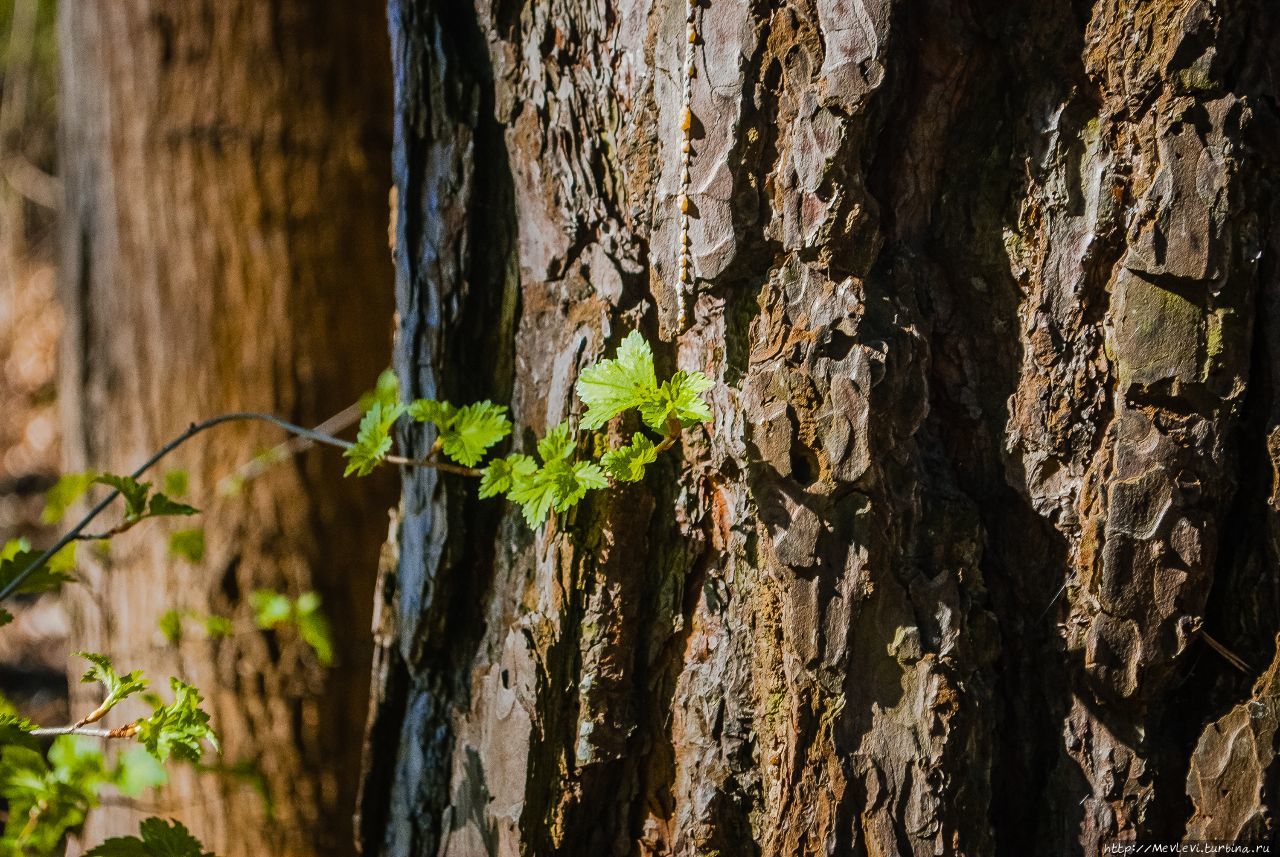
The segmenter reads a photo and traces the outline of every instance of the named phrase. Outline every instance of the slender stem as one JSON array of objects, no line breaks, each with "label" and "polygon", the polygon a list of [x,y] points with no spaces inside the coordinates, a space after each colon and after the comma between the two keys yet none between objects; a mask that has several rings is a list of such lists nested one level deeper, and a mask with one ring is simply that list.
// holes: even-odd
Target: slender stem
[{"label": "slender stem", "polygon": [[655,453],[659,454],[670,448],[681,439],[682,426],[679,419],[673,417],[668,419],[666,427],[667,431],[663,439],[655,448]]},{"label": "slender stem", "polygon": [[47,736],[76,735],[106,739],[129,738],[135,734],[135,730],[132,724],[115,729],[106,729],[75,725],[55,727],[43,727],[32,730],[27,734],[40,737]]},{"label": "slender stem", "polygon": [[[257,412],[230,412],[189,425],[187,429],[160,448],[131,474],[131,478],[137,479],[161,460],[196,435],[224,423],[250,421],[267,422],[295,435],[326,445],[346,450],[355,447],[354,443],[294,424],[270,414]],[[62,548],[81,537],[84,531],[121,493],[114,489],[91,508],[77,524],[0,590],[0,602],[9,597],[36,571],[43,566]],[[481,471],[427,459],[408,459],[397,456],[387,456],[387,462],[408,466],[424,467],[471,477],[478,477]]]},{"label": "slender stem", "polygon": [[80,541],[95,541],[106,540],[128,531],[143,520],[141,517],[136,519],[124,522],[108,530],[98,533],[82,533],[76,536],[76,539]]},{"label": "slender stem", "polygon": [[413,459],[392,455],[387,455],[384,460],[388,463],[414,467],[424,467],[467,477],[478,478],[482,475],[482,470],[441,461],[432,457]]}]

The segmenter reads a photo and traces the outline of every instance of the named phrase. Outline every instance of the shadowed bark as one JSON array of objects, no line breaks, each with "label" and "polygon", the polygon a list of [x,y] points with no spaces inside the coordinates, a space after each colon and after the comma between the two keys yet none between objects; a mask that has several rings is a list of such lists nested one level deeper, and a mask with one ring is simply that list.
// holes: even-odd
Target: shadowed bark
[{"label": "shadowed bark", "polygon": [[[575,374],[637,327],[656,343],[660,369],[699,369],[716,379],[713,424],[685,431],[682,459],[664,460],[641,486],[613,488],[531,536],[511,509],[473,499],[473,486],[431,473],[407,474],[398,541],[384,566],[361,836],[370,855],[686,855],[1091,854],[1104,840],[1219,835],[1269,842],[1275,835],[1274,650],[1280,610],[1275,511],[1276,359],[1274,12],[1262,1],[1149,0],[1012,4],[974,0],[699,1],[691,232],[698,283],[689,330],[673,330],[683,2],[391,2],[397,120],[399,369],[410,394],[510,401],[521,449],[574,409]],[[1206,633],[1246,661],[1244,674],[1205,644]],[[430,441],[414,427],[405,440],[418,452]]]}]

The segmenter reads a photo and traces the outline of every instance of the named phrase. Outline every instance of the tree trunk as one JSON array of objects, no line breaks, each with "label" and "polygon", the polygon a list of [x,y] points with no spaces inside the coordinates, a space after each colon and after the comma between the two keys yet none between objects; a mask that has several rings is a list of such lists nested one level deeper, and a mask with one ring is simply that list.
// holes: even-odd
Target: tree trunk
[{"label": "tree trunk", "polygon": [[[1094,854],[1107,839],[1275,838],[1279,686],[1273,636],[1280,624],[1279,373],[1276,249],[1276,11],[1263,0],[1099,0],[1090,2],[698,0],[691,233],[698,287],[688,330],[675,330],[675,236],[684,2],[391,2],[397,126],[399,370],[410,394],[510,401],[522,448],[575,408],[573,377],[636,326],[656,342],[660,369],[698,369],[715,378],[712,425],[685,431],[682,460],[664,462],[640,487],[615,487],[531,536],[512,509],[474,499],[474,486],[429,472],[407,473],[396,560],[383,573],[361,834],[369,855],[685,855]],[[1236,670],[1209,640],[1244,660]]]},{"label": "tree trunk", "polygon": [[[386,247],[386,196],[390,182],[390,84],[384,11],[375,4],[303,1],[81,0],[61,4],[67,206],[64,275],[69,314],[66,392],[72,467],[126,472],[193,420],[230,410],[267,410],[299,423],[316,424],[351,405],[388,362],[391,266]],[[204,510],[206,556],[195,566],[166,555],[166,524],[145,525],[113,542],[109,558],[88,567],[74,642],[109,654],[124,668],[143,668],[163,693],[170,673],[201,687],[225,748],[213,774],[176,765],[163,796],[126,809],[104,808],[93,815],[85,840],[136,828],[140,814],[176,815],[221,856],[348,854],[368,682],[373,569],[386,528],[389,482],[342,480],[342,461],[333,451],[305,453],[275,466],[228,498],[218,490],[245,462],[284,439],[273,429],[237,423],[198,437],[172,459],[191,473],[190,501]],[[296,595],[318,590],[337,637],[338,666],[323,669],[297,635],[256,630],[248,597],[260,587]],[[167,645],[156,623],[169,608],[232,615],[236,631],[226,639],[207,640],[191,626],[177,649]]]}]

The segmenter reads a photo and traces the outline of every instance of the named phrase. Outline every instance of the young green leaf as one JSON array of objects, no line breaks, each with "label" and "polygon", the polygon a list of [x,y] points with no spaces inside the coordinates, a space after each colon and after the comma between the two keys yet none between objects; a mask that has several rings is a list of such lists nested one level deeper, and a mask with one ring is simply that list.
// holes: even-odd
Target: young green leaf
[{"label": "young green leaf", "polygon": [[152,817],[140,822],[140,837],[131,836],[110,838],[86,853],[85,857],[215,857],[177,820],[167,822],[160,818]]},{"label": "young green leaf", "polygon": [[173,609],[169,609],[159,616],[158,626],[161,633],[171,645],[176,645],[182,640],[182,623],[183,617],[180,611]]},{"label": "young green leaf", "polygon": [[141,796],[146,790],[164,785],[168,782],[168,775],[165,769],[145,748],[135,745],[119,755],[115,769],[112,773],[111,779],[118,791],[129,797],[136,798]]},{"label": "young green leaf", "polygon": [[438,429],[443,430],[451,425],[457,413],[457,409],[447,401],[439,401],[425,398],[415,400],[409,405],[407,410],[410,418],[418,422],[429,422],[435,424]]},{"label": "young green leaf", "polygon": [[324,666],[331,666],[334,661],[334,649],[331,628],[321,608],[321,600],[319,594],[314,592],[304,592],[294,602],[294,620],[300,637],[314,651],[317,661]]},{"label": "young green leaf", "polygon": [[195,688],[176,678],[170,678],[170,685],[176,697],[170,705],[157,705],[152,715],[136,722],[138,740],[158,761],[165,762],[171,755],[185,761],[198,762],[202,754],[202,741],[207,741],[215,750],[219,749],[217,739],[209,724],[209,715],[198,707],[202,697]]},{"label": "young green leaf", "polygon": [[608,484],[607,477],[599,465],[593,462],[578,462],[570,464],[566,472],[559,470],[559,461],[547,466],[553,469],[553,477],[555,481],[555,509],[559,512],[565,511],[582,500],[587,491],[605,488]]},{"label": "young green leaf", "polygon": [[547,432],[546,436],[539,441],[537,445],[538,454],[544,463],[548,463],[569,458],[573,453],[576,445],[571,426],[567,421],[562,421]]},{"label": "young green leaf", "polygon": [[554,488],[554,479],[547,475],[544,469],[536,469],[531,473],[513,478],[511,487],[507,494],[508,499],[520,505],[526,522],[531,528],[535,528],[545,521],[555,501]]},{"label": "young green leaf", "polygon": [[513,478],[513,485],[507,496],[511,500],[521,505],[523,514],[528,525],[534,528],[544,522],[552,508],[560,512],[565,511],[580,501],[587,491],[607,486],[607,479],[599,466],[592,462],[574,462],[557,457],[529,475],[519,475]]},{"label": "young green leaf", "polygon": [[76,542],[70,542],[51,556],[48,561],[48,568],[55,573],[65,575],[68,580],[74,579],[71,574],[77,566],[77,550],[78,546]]},{"label": "young green leaf", "polygon": [[263,629],[270,629],[290,621],[293,608],[288,596],[281,593],[269,590],[256,590],[250,594],[249,602],[254,612],[254,619],[257,626]]},{"label": "young green leaf", "polygon": [[533,458],[527,455],[514,453],[505,458],[492,461],[482,472],[478,496],[483,499],[503,494],[510,491],[516,478],[526,478],[534,473],[538,468]]},{"label": "young green leaf", "polygon": [[601,463],[610,476],[619,481],[634,482],[642,479],[647,465],[657,460],[657,448],[647,436],[637,432],[633,436],[631,443],[605,453],[601,459]]},{"label": "young green leaf", "polygon": [[709,406],[700,395],[713,387],[713,382],[701,372],[677,371],[669,380],[663,383],[656,394],[639,405],[641,416],[645,423],[656,431],[667,433],[669,421],[676,420],[684,427],[710,420],[712,416]]},{"label": "young green leaf", "polygon": [[108,473],[95,476],[93,483],[106,485],[120,492],[126,502],[125,521],[131,521],[140,520],[146,513],[146,504],[151,488],[151,483],[141,482],[129,476],[122,476]]},{"label": "young green leaf", "polygon": [[490,447],[507,436],[511,430],[511,424],[506,416],[507,408],[486,400],[462,407],[445,426],[440,428],[440,438],[442,451],[459,464],[470,467],[476,464]]},{"label": "young green leaf", "polygon": [[86,720],[90,722],[98,720],[115,706],[131,695],[145,690],[148,684],[141,671],[132,671],[121,676],[115,669],[109,658],[101,654],[86,652],[79,652],[75,655],[89,661],[90,666],[80,680],[84,683],[101,683],[107,692],[103,702]]},{"label": "young green leaf", "polygon": [[350,460],[343,475],[348,476],[354,473],[360,476],[368,475],[382,462],[392,447],[391,431],[396,421],[405,410],[404,405],[387,405],[381,402],[375,402],[362,418],[355,445],[344,452],[344,456]]},{"label": "young green leaf", "polygon": [[45,494],[45,506],[41,515],[42,522],[48,524],[58,524],[65,516],[70,507],[78,501],[95,481],[97,474],[91,472],[64,474]]},{"label": "young green leaf", "polygon": [[189,516],[198,514],[199,510],[191,506],[173,500],[163,493],[155,493],[150,499],[145,517],[178,516]]},{"label": "young green leaf", "polygon": [[304,592],[294,601],[284,594],[268,590],[257,590],[250,595],[250,603],[255,613],[255,622],[261,629],[272,629],[286,625],[293,625],[299,636],[315,653],[318,661],[325,666],[332,666],[334,653],[331,629],[321,609],[321,600],[319,594],[314,592]]},{"label": "young green leaf", "polygon": [[184,559],[192,563],[198,563],[203,559],[205,550],[205,537],[204,530],[199,528],[177,530],[171,534],[169,540],[169,553],[176,557]]},{"label": "young green leaf", "polygon": [[29,734],[36,726],[25,718],[13,713],[0,713],[0,746],[18,745],[35,747],[36,743],[34,738]]},{"label": "young green leaf", "polygon": [[[76,579],[68,572],[65,562],[68,555],[60,550],[51,560],[38,570],[26,577],[13,594],[35,594],[58,590],[63,583]],[[16,579],[42,555],[41,551],[31,550],[25,538],[9,541],[0,552],[0,590]],[[60,558],[62,559],[56,567],[53,560]]]},{"label": "young green leaf", "polygon": [[186,470],[178,469],[165,471],[163,478],[164,493],[176,497],[180,497],[185,495],[189,489],[189,475]]},{"label": "young green leaf", "polygon": [[579,397],[588,408],[582,418],[582,428],[592,430],[600,428],[615,416],[631,408],[638,407],[657,393],[658,388],[651,348],[639,331],[633,331],[620,343],[616,358],[602,360],[582,372],[576,386]]},{"label": "young green leaf", "polygon": [[198,618],[206,636],[211,639],[219,639],[229,636],[233,629],[232,621],[227,617],[211,614],[207,614],[196,618]]},{"label": "young green leaf", "polygon": [[388,369],[380,373],[376,381],[374,389],[368,391],[361,396],[359,406],[362,411],[367,411],[376,402],[388,406],[394,406],[399,400],[399,385],[398,378],[393,370]]},{"label": "young green leaf", "polygon": [[0,853],[18,855],[41,855],[61,853],[62,842],[67,833],[82,826],[89,808],[97,805],[99,792],[110,780],[101,749],[87,738],[65,735],[55,739],[46,756],[28,746],[8,745],[0,755],[0,796],[8,803],[8,818],[0,845]]}]

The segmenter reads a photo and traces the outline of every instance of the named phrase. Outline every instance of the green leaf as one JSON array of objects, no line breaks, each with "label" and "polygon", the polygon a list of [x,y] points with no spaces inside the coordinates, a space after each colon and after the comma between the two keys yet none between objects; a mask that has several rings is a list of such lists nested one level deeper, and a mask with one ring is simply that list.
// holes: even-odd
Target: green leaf
[{"label": "green leaf", "polygon": [[507,495],[508,499],[520,505],[526,522],[531,528],[535,528],[545,521],[554,503],[554,480],[548,477],[544,469],[536,469],[531,473],[514,476],[512,486]]},{"label": "green leaf", "polygon": [[124,497],[126,505],[125,520],[130,521],[140,520],[146,513],[146,501],[151,489],[151,483],[140,482],[132,477],[112,474],[100,474],[94,477],[93,483],[106,485],[118,491]]},{"label": "green leaf", "polygon": [[574,452],[576,444],[571,427],[567,421],[563,421],[547,432],[546,436],[537,443],[538,456],[546,463],[569,458]]},{"label": "green leaf", "polygon": [[41,515],[42,522],[49,524],[59,523],[65,516],[67,512],[87,491],[94,482],[97,474],[91,472],[64,474],[45,494],[45,506]]},{"label": "green leaf", "polygon": [[192,563],[198,563],[202,561],[205,551],[205,537],[204,530],[199,528],[177,530],[171,534],[169,540],[169,551],[171,555],[184,559]]},{"label": "green leaf", "polygon": [[382,462],[392,447],[391,430],[396,421],[405,410],[404,405],[387,405],[381,402],[375,402],[362,418],[355,446],[345,451],[343,456],[350,460],[343,475],[349,476],[354,473],[360,476],[368,475]]},{"label": "green leaf", "polygon": [[146,515],[143,517],[180,516],[189,516],[198,514],[199,510],[189,505],[174,501],[164,493],[157,493],[150,498]]},{"label": "green leaf", "polygon": [[29,551],[31,548],[29,540],[24,537],[7,540],[0,549],[0,561],[14,559],[19,553]]},{"label": "green leaf", "polygon": [[0,608],[0,627],[8,624],[14,620],[13,614],[4,608]]},{"label": "green leaf", "polygon": [[599,465],[593,462],[578,462],[570,465],[565,473],[560,471],[560,461],[547,466],[554,471],[555,485],[555,510],[562,512],[577,504],[589,490],[597,490],[607,487],[608,483],[607,477]]},{"label": "green leaf", "polygon": [[209,614],[199,618],[205,633],[210,639],[217,639],[229,636],[232,632],[233,627],[231,619],[223,616]]},{"label": "green leaf", "polygon": [[158,626],[161,633],[171,645],[177,645],[182,639],[182,613],[174,608],[163,612],[158,621]]},{"label": "green leaf", "polygon": [[36,740],[29,734],[36,726],[27,719],[16,714],[8,713],[0,713],[0,746],[16,745],[34,747],[36,746]]},{"label": "green leaf", "polygon": [[118,791],[129,797],[136,798],[142,795],[146,790],[164,785],[168,782],[168,776],[164,767],[144,747],[134,746],[120,754],[111,778]]},{"label": "green leaf", "polygon": [[255,622],[260,629],[272,629],[291,624],[302,640],[311,648],[322,665],[329,666],[333,664],[334,652],[331,628],[321,609],[321,598],[317,592],[305,592],[293,601],[285,594],[269,590],[257,590],[250,595],[250,602],[255,614]]},{"label": "green leaf", "polygon": [[514,453],[505,458],[492,461],[482,472],[479,493],[479,498],[487,498],[504,494],[511,489],[516,478],[528,477],[538,469],[537,464],[531,456]]},{"label": "green leaf", "polygon": [[123,675],[119,675],[108,657],[100,654],[87,652],[79,652],[75,655],[89,661],[90,666],[80,680],[84,683],[101,683],[107,691],[106,697],[95,713],[100,716],[131,695],[145,690],[148,684],[141,671],[132,671]]},{"label": "green leaf", "polygon": [[572,462],[558,457],[531,474],[515,476],[507,498],[521,505],[525,519],[529,526],[535,527],[544,522],[552,508],[562,512],[573,506],[583,498],[587,491],[607,486],[607,479],[599,466],[591,462]]},{"label": "green leaf", "polygon": [[601,463],[610,476],[619,481],[634,482],[642,479],[647,465],[657,460],[656,446],[648,437],[640,433],[635,433],[630,444],[607,452],[601,457]]},{"label": "green leaf", "polygon": [[110,780],[100,747],[94,741],[78,736],[59,736],[50,747],[47,757],[28,747],[9,745],[0,754],[0,794],[8,804],[8,819],[0,845],[5,846],[4,853],[18,855],[40,855],[61,853],[61,844],[67,832],[78,829],[83,823],[89,809],[97,805],[99,792]]},{"label": "green leaf", "polygon": [[217,751],[219,743],[209,724],[209,715],[198,707],[203,698],[195,688],[176,678],[170,678],[170,684],[175,696],[174,701],[167,706],[158,705],[151,716],[136,722],[138,741],[159,761],[164,762],[172,755],[180,760],[198,762],[203,752],[202,741],[206,741]]},{"label": "green leaf", "polygon": [[712,415],[709,406],[700,395],[713,387],[713,382],[701,372],[678,371],[667,381],[662,384],[657,394],[639,405],[641,416],[645,423],[656,431],[667,433],[669,420],[677,420],[683,427],[711,420]]},{"label": "green leaf", "polygon": [[[57,590],[65,583],[76,579],[64,569],[67,553],[60,551],[46,564],[25,578],[13,594],[35,594]],[[6,587],[36,561],[44,551],[30,550],[25,539],[10,541],[0,553],[0,589]],[[55,568],[54,561],[60,557],[59,565]]]},{"label": "green leaf", "polygon": [[256,590],[250,594],[249,602],[254,612],[254,619],[257,626],[263,629],[271,629],[290,620],[292,616],[293,608],[288,596],[281,593],[269,590]]},{"label": "green leaf", "polygon": [[388,369],[380,373],[373,389],[363,394],[360,400],[360,410],[367,411],[375,402],[380,403],[385,407],[391,407],[399,402],[399,385],[398,378],[393,370]]},{"label": "green leaf", "polygon": [[442,430],[450,426],[457,413],[457,409],[447,401],[439,401],[425,398],[413,401],[408,407],[408,414],[410,418],[418,422],[429,422],[435,424],[437,428]]},{"label": "green leaf", "polygon": [[180,497],[185,495],[189,489],[189,475],[186,470],[178,469],[166,471],[163,477],[163,484],[165,493],[176,497]]},{"label": "green leaf", "polygon": [[505,438],[511,432],[511,424],[506,416],[507,408],[486,400],[460,408],[445,427],[440,428],[441,447],[444,453],[459,464],[470,467],[477,463],[491,446]]},{"label": "green leaf", "polygon": [[140,837],[117,837],[106,840],[100,845],[86,853],[85,857],[215,857],[210,853],[204,851],[204,846],[192,836],[188,829],[176,820],[167,821],[153,817],[143,821],[140,826]]},{"label": "green leaf", "polygon": [[658,390],[651,347],[638,331],[633,331],[620,343],[616,358],[602,360],[582,372],[576,386],[578,396],[587,407],[581,423],[583,429],[592,430],[600,428],[615,416],[633,407],[638,407],[654,395]]},{"label": "green leaf", "polygon": [[78,546],[76,542],[70,542],[52,555],[48,561],[48,568],[55,573],[65,575],[68,580],[74,579],[71,573],[77,566],[77,550]]},{"label": "green leaf", "polygon": [[300,637],[314,652],[319,663],[324,666],[331,666],[334,661],[334,651],[331,628],[321,609],[321,599],[317,592],[305,592],[299,596],[294,604],[294,618]]}]

